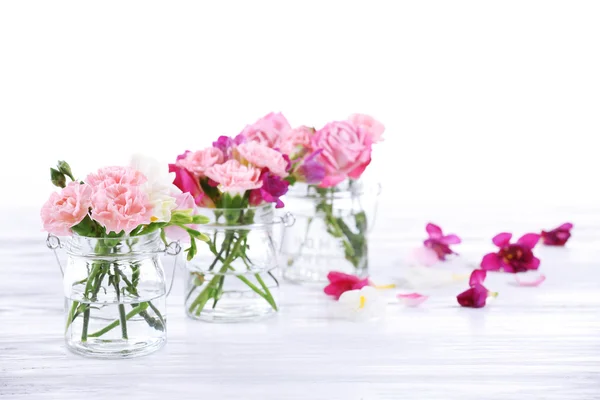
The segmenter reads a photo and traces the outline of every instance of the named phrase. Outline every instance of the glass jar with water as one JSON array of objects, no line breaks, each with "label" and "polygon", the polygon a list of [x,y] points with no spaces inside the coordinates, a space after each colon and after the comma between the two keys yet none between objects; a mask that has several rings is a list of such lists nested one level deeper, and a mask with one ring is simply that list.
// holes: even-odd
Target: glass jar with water
[{"label": "glass jar with water", "polygon": [[48,236],[47,244],[51,249],[64,248],[68,257],[63,272],[63,286],[65,301],[65,337],[67,348],[76,353],[87,356],[101,358],[124,358],[146,355],[159,349],[165,344],[167,331],[166,298],[168,293],[165,276],[161,260],[161,254],[177,255],[180,251],[179,243],[172,243],[165,247],[160,237],[160,231],[144,235],[113,238],[96,238],[73,235],[62,243],[56,236]]}]

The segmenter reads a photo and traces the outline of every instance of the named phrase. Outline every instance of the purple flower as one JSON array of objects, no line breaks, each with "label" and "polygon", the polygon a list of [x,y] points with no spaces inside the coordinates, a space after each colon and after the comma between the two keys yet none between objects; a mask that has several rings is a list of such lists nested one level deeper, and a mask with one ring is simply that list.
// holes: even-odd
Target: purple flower
[{"label": "purple flower", "polygon": [[425,240],[424,243],[425,247],[429,248],[435,251],[437,255],[439,260],[446,260],[446,255],[457,254],[450,249],[449,245],[453,244],[457,244],[461,243],[461,239],[455,234],[444,235],[440,227],[431,223],[426,224],[426,230],[429,235],[429,239]]},{"label": "purple flower", "polygon": [[219,149],[223,153],[225,161],[231,159],[232,147],[234,143],[232,139],[230,137],[226,136],[219,136],[218,140],[212,143],[212,147]]},{"label": "purple flower", "polygon": [[263,182],[262,187],[259,188],[261,197],[264,201],[272,203],[276,203],[276,208],[282,208],[285,204],[278,198],[286,194],[288,190],[289,182],[284,180],[280,177],[269,172],[264,172],[261,178]]},{"label": "purple flower", "polygon": [[325,177],[326,173],[324,165],[317,161],[317,157],[323,150],[318,150],[309,155],[296,170],[296,175],[300,181],[304,181],[309,184],[317,184],[321,182]]}]

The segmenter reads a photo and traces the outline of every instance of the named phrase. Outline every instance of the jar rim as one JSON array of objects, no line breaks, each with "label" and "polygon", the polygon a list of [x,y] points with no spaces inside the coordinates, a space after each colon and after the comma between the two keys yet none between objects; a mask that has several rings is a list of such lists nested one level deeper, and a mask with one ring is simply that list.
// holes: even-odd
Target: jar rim
[{"label": "jar rim", "polygon": [[266,203],[256,206],[252,206],[236,208],[224,208],[212,207],[196,206],[197,211],[198,210],[219,211],[242,211],[255,210],[253,211],[260,210],[267,210],[272,209],[274,204],[272,203]]}]

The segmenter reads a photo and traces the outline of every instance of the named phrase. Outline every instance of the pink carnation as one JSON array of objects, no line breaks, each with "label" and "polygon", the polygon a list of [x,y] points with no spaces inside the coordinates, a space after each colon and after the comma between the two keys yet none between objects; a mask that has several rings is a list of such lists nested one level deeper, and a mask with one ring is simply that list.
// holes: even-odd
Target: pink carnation
[{"label": "pink carnation", "polygon": [[77,225],[85,218],[92,203],[91,199],[93,190],[91,186],[77,182],[71,182],[59,193],[53,192],[48,200],[43,206],[41,210],[41,216],[44,228],[49,233],[59,236],[67,236],[71,235],[71,227]]},{"label": "pink carnation", "polygon": [[184,158],[180,159],[176,162],[177,165],[186,169],[198,178],[204,177],[206,170],[216,164],[221,164],[224,160],[223,152],[219,149],[214,147],[210,147],[194,152],[187,152]]},{"label": "pink carnation", "polygon": [[100,169],[95,173],[88,174],[87,183],[95,188],[105,188],[114,184],[131,185],[140,185],[146,182],[147,179],[143,173],[131,167],[114,166],[110,167],[105,167]]},{"label": "pink carnation", "polygon": [[321,182],[320,187],[333,187],[347,178],[358,179],[362,174],[371,161],[372,138],[363,130],[359,129],[349,122],[331,122],[315,133],[311,140],[311,145],[313,149],[321,149],[322,151],[319,156],[318,160],[325,168],[325,179]]},{"label": "pink carnation", "polygon": [[218,187],[221,192],[234,194],[243,194],[245,191],[260,188],[262,185],[260,170],[251,166],[242,165],[239,161],[233,159],[221,164],[214,165],[205,172],[207,177],[219,184]]},{"label": "pink carnation", "polygon": [[127,235],[139,225],[151,223],[152,206],[146,193],[136,186],[121,184],[114,184],[110,186],[96,190],[92,198],[92,218],[105,227],[107,232],[112,232],[119,233],[123,230]]},{"label": "pink carnation", "polygon": [[291,130],[291,126],[285,117],[280,113],[269,113],[251,125],[245,127],[241,134],[249,140],[247,141],[255,141],[270,147],[274,147],[280,135],[284,134],[290,130]]},{"label": "pink carnation", "polygon": [[276,145],[281,151],[283,153],[288,155],[292,159],[296,158],[295,155],[301,154],[303,150],[309,147],[311,137],[314,133],[316,131],[312,128],[304,126],[299,127],[282,133],[279,138]]},{"label": "pink carnation", "polygon": [[385,128],[383,124],[372,117],[368,115],[362,114],[352,114],[348,119],[348,121],[360,129],[364,130],[371,138],[372,142],[375,143],[382,141],[382,136],[385,130]]},{"label": "pink carnation", "polygon": [[287,176],[288,162],[280,152],[257,142],[248,142],[240,145],[236,148],[237,152],[241,158],[256,167],[261,168],[268,168],[271,173],[283,178]]}]

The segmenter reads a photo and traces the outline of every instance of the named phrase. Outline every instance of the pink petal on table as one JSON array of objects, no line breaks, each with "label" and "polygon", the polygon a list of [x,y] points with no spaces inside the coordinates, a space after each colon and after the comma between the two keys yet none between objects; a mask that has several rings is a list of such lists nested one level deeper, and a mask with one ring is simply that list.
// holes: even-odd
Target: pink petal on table
[{"label": "pink petal on table", "polygon": [[461,241],[460,237],[454,234],[450,234],[441,238],[440,241],[444,244],[448,245],[455,244],[459,244],[462,242]]},{"label": "pink petal on table", "polygon": [[417,293],[409,293],[407,294],[397,294],[396,297],[407,306],[410,307],[415,307],[421,304],[428,299],[429,296],[424,295]]},{"label": "pink petal on table", "polygon": [[437,254],[433,249],[427,247],[421,246],[414,249],[412,253],[412,259],[426,266],[431,266],[435,264],[439,261]]},{"label": "pink petal on table", "polygon": [[524,280],[520,279],[518,273],[515,277],[516,284],[519,286],[528,287],[536,287],[538,286],[545,281],[546,278],[545,275],[540,275],[535,278],[536,279],[530,280]]}]

